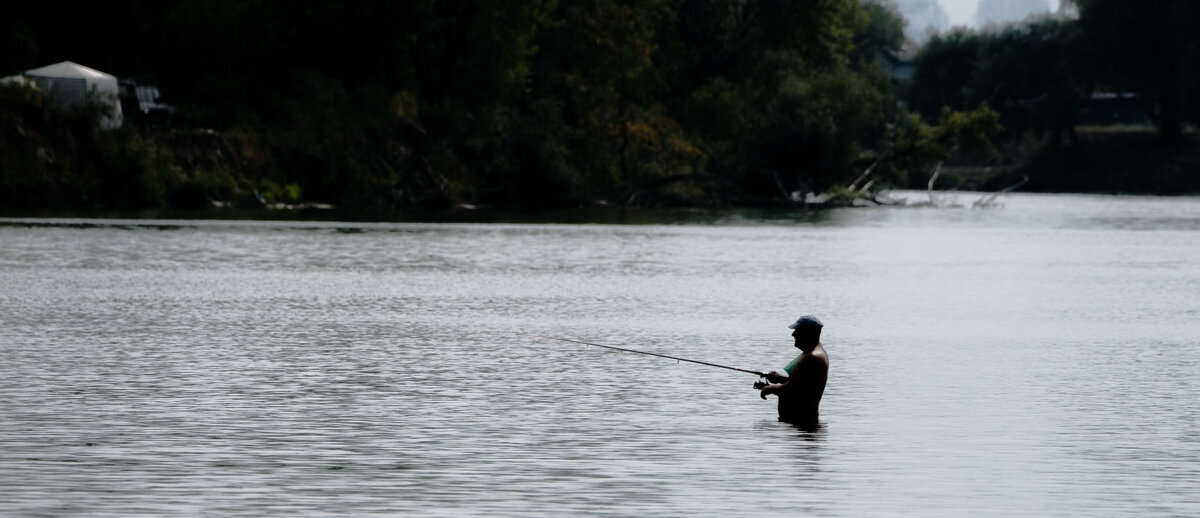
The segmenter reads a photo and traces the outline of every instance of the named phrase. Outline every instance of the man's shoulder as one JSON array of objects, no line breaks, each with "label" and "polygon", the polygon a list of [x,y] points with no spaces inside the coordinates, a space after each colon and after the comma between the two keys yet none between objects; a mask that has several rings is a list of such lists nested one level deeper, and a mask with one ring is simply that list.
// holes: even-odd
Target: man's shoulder
[{"label": "man's shoulder", "polygon": [[828,366],[829,362],[828,357],[823,348],[812,351],[812,353],[807,355],[802,361],[809,364],[818,364]]}]

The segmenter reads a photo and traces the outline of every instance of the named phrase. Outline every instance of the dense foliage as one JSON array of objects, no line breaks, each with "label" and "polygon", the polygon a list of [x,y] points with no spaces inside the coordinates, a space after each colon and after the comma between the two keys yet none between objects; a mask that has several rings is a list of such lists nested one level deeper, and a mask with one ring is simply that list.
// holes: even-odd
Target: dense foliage
[{"label": "dense foliage", "polygon": [[1154,0],[1135,2],[1116,0],[1074,0],[1080,9],[1079,28],[1081,34],[1080,43],[1089,79],[1114,88],[1136,92],[1156,105],[1157,122],[1161,133],[1167,139],[1179,138],[1184,122],[1200,121],[1200,3],[1192,0]]},{"label": "dense foliage", "polygon": [[[180,109],[183,127],[214,128],[239,159],[219,165],[190,160],[165,180],[167,187],[214,199],[231,190],[269,190],[274,185],[309,199],[363,207],[459,203],[532,206],[609,202],[659,205],[781,202],[797,190],[819,191],[854,177],[886,145],[889,123],[907,119],[895,109],[889,76],[877,63],[901,45],[902,24],[895,12],[877,3],[854,0],[409,0],[401,3],[354,0],[243,1],[239,2],[120,0],[83,6],[68,17],[51,4],[27,2],[15,7],[4,23],[0,69],[9,73],[63,60],[76,61],[121,76],[156,83]],[[7,164],[0,173],[10,182],[33,166]],[[157,143],[194,142],[177,134],[155,136]],[[121,203],[152,204],[162,196],[140,196]],[[88,173],[58,167],[63,176]]]},{"label": "dense foliage", "polygon": [[[1197,87],[1195,9],[1188,1],[1140,2],[1078,0],[1080,20],[1044,20],[994,33],[954,33],[932,39],[918,57],[910,105],[922,119],[898,109],[886,64],[902,47],[903,24],[889,3],[879,0],[321,0],[212,2],[205,0],[118,0],[78,6],[68,15],[51,2],[14,4],[0,23],[0,72],[5,75],[67,59],[161,87],[181,115],[174,128],[126,129],[108,134],[79,121],[90,108],[63,113],[18,87],[4,87],[0,132],[0,203],[25,205],[206,206],[211,200],[253,196],[250,201],[315,201],[362,208],[468,205],[534,207],[606,203],[659,206],[792,203],[796,192],[843,191],[870,166],[874,188],[905,180],[960,151],[978,150],[1002,126],[1015,136],[1031,133],[1071,134],[1081,92],[1101,82],[1157,99],[1163,134],[1177,134],[1183,121],[1194,120]],[[1126,24],[1127,16],[1159,25]]]},{"label": "dense foliage", "polygon": [[106,105],[95,102],[82,105],[76,110],[65,111],[55,108],[37,90],[4,84],[0,89],[0,206],[36,207],[56,205],[87,206],[105,205],[127,207],[158,206],[164,203],[174,170],[170,158],[161,147],[139,135],[129,127],[114,131],[101,130],[99,122]]},{"label": "dense foliage", "polygon": [[960,30],[932,37],[916,56],[914,77],[909,97],[912,108],[927,118],[937,117],[945,107],[960,109],[986,104],[1000,113],[1000,120],[1011,139],[1018,140],[1027,135],[1051,132],[1056,142],[1071,131],[1076,121],[1084,85],[1080,79],[1080,67],[1075,63],[1077,27],[1073,20],[1045,18],[991,32],[972,32]]},{"label": "dense foliage", "polygon": [[1082,109],[1095,92],[1131,96],[1155,123],[1163,140],[1172,141],[1179,137],[1185,123],[1200,121],[1200,56],[1200,3],[1187,0],[1160,0],[1137,2],[1118,0],[1075,0],[1079,18],[1042,17],[992,31],[978,32],[960,30],[931,38],[918,53],[910,100],[912,107],[926,117],[934,117],[945,106],[960,110],[986,102],[1001,113],[1001,122],[1017,140],[1028,133],[1052,132],[1056,144],[1078,121]]}]

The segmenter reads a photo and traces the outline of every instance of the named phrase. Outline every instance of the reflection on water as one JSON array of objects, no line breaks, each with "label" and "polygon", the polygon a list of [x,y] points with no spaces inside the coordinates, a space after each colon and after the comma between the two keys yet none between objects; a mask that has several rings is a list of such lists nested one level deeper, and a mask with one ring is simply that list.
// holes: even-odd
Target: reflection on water
[{"label": "reflection on water", "polygon": [[[810,215],[741,212],[671,215],[635,225],[495,224],[184,220],[0,219],[0,514],[27,515],[627,515],[670,514],[732,515],[806,513],[822,516],[1186,516],[1200,514],[1193,483],[1200,478],[1199,412],[1192,401],[1199,388],[1200,199],[1021,195],[994,209],[853,208]],[[550,334],[754,369],[779,368],[794,355],[787,325],[804,312],[822,317],[832,368],[818,429],[807,431],[775,420],[775,401],[760,401],[751,375],[620,352],[528,339],[518,333]]]}]

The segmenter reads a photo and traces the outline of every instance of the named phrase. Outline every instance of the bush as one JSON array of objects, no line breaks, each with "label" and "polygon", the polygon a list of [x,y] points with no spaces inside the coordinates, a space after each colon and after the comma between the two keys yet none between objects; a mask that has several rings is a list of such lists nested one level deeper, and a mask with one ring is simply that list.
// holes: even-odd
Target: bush
[{"label": "bush", "polygon": [[93,100],[68,109],[58,108],[34,88],[21,84],[0,85],[0,203],[14,207],[65,206],[83,205],[122,209],[154,207],[165,204],[167,192],[178,177],[170,152],[152,140],[141,137],[132,129],[103,130],[99,125],[100,119],[111,113],[107,104]]}]

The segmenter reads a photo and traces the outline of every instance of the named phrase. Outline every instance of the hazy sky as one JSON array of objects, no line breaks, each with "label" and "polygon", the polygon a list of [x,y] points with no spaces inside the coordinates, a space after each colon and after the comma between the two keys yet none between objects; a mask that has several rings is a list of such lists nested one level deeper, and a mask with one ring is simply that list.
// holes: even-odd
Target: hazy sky
[{"label": "hazy sky", "polygon": [[[951,26],[970,25],[974,20],[974,16],[978,0],[938,0],[947,13]],[[1058,8],[1059,0],[1050,0],[1049,4],[1052,11]]]}]

